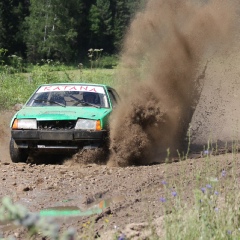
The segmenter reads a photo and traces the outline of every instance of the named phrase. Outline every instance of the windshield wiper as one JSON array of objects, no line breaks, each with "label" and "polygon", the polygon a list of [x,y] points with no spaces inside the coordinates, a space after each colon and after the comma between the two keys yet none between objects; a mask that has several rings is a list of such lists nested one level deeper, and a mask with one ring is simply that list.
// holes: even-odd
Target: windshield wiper
[{"label": "windshield wiper", "polygon": [[97,108],[101,108],[101,106],[97,105],[92,103],[86,102],[82,100],[81,103],[92,106]]},{"label": "windshield wiper", "polygon": [[56,101],[49,100],[45,99],[32,99],[35,101],[45,102],[54,103],[64,107],[66,107],[66,105],[58,102]]},{"label": "windshield wiper", "polygon": [[97,108],[102,108],[100,107],[102,106],[98,105],[92,103],[86,102],[83,100],[81,100],[71,95],[69,96],[78,102],[78,103],[75,104],[74,106],[75,106],[80,103],[83,104],[89,105]]}]

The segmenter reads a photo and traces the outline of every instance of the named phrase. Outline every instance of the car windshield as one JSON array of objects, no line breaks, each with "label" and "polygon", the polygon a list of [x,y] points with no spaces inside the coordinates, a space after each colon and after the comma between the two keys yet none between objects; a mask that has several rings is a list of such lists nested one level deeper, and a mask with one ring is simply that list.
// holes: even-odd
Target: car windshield
[{"label": "car windshield", "polygon": [[56,106],[69,107],[67,106],[91,107],[104,108],[108,108],[109,106],[106,94],[104,88],[100,86],[83,85],[79,85],[75,84],[76,85],[52,85],[42,86],[35,92],[26,105],[28,106],[37,107]]}]

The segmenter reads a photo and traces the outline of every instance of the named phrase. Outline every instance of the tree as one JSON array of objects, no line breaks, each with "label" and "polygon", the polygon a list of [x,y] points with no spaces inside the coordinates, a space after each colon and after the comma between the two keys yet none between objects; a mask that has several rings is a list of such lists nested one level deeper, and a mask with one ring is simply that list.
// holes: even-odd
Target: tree
[{"label": "tree", "polygon": [[26,19],[27,34],[26,35],[27,53],[29,60],[34,62],[38,61],[43,58],[47,58],[56,59],[63,61],[69,61],[73,58],[75,54],[75,49],[72,47],[76,44],[77,34],[78,36],[77,27],[79,21],[77,17],[81,17],[82,4],[81,0],[70,0],[66,1],[56,0],[30,0],[31,3],[30,8],[30,15]]},{"label": "tree", "polygon": [[22,55],[24,54],[25,46],[23,41],[23,37],[21,29],[22,25],[22,23],[24,19],[28,13],[28,8],[29,2],[26,0],[0,0],[0,33],[1,31],[0,38],[0,48],[6,49],[8,50],[8,54],[15,54]]},{"label": "tree", "polygon": [[113,31],[114,35],[113,43],[115,47],[116,50],[119,51],[121,47],[124,36],[129,25],[131,19],[139,8],[143,5],[146,0],[113,0],[115,8],[114,9],[114,27]]},{"label": "tree", "polygon": [[104,49],[103,53],[114,53],[120,49],[121,43],[127,27],[139,3],[145,2],[147,0],[69,0],[65,1],[61,0],[0,0],[0,49],[7,49],[8,55],[15,54],[23,57],[27,57],[29,61],[35,63],[42,59],[54,59],[66,62],[80,61],[87,56],[88,49]]},{"label": "tree", "polygon": [[93,46],[91,47],[96,48],[102,48],[110,52],[113,50],[113,42],[112,44],[113,36],[113,25],[112,8],[110,0],[96,0],[96,4],[94,4],[91,6],[89,14],[90,30],[92,34],[91,42]]},{"label": "tree", "polygon": [[127,0],[116,0],[116,2],[114,14],[114,46],[118,49],[120,48],[124,34],[130,18],[130,11],[127,4]]}]

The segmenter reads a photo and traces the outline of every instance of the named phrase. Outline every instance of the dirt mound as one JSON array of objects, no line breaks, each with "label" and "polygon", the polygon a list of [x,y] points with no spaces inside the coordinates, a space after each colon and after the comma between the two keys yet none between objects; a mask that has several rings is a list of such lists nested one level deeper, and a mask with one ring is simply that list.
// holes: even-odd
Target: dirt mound
[{"label": "dirt mound", "polygon": [[215,51],[231,45],[234,29],[233,24],[235,15],[233,6],[233,2],[223,1],[206,1],[208,3],[196,4],[185,1],[159,1],[149,0],[144,11],[136,15],[127,33],[122,52],[120,68],[120,76],[125,96],[115,113],[111,125],[111,153],[110,164],[123,166],[146,163],[154,161],[164,161],[168,154],[177,155],[184,150],[184,139],[200,96],[201,86],[201,73],[205,73],[207,57],[212,57]]}]

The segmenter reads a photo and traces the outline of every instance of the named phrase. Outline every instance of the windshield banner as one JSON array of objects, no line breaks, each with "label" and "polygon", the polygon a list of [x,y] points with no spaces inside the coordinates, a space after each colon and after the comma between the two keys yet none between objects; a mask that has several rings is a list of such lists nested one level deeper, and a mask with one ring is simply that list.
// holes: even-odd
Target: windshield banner
[{"label": "windshield banner", "polygon": [[43,86],[38,89],[37,93],[44,92],[52,92],[69,91],[75,91],[92,92],[100,93],[104,94],[104,88],[99,86],[83,85],[79,85],[73,84],[75,85],[55,85]]}]

